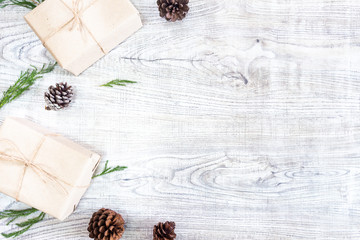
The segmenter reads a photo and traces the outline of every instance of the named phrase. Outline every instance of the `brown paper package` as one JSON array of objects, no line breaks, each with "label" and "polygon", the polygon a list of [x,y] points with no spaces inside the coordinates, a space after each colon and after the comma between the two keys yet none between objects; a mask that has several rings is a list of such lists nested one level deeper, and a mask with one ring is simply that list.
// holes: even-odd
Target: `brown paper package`
[{"label": "brown paper package", "polygon": [[4,122],[0,129],[0,192],[15,198],[18,200],[61,220],[63,220],[73,212],[90,183],[93,174],[100,160],[100,156],[73,142],[62,136],[54,134],[32,122],[24,119],[16,118],[7,118]]},{"label": "brown paper package", "polygon": [[41,4],[25,16],[26,21],[59,64],[60,66],[76,75],[78,75],[143,26],[139,13],[129,0],[47,0]]}]

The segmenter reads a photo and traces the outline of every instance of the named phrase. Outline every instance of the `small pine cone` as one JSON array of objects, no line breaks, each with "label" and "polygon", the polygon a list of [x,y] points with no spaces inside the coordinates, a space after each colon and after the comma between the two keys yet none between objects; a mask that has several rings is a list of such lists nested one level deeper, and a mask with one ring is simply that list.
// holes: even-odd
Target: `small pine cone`
[{"label": "small pine cone", "polygon": [[187,12],[189,11],[189,7],[188,6],[189,0],[157,0],[157,2],[160,14],[161,17],[165,17],[166,20],[169,21],[175,22],[177,20],[181,20],[186,17]]},{"label": "small pine cone", "polygon": [[153,233],[153,240],[172,240],[176,238],[176,235],[174,231],[175,229],[175,223],[166,221],[167,222],[163,223],[159,222],[158,224],[154,226]]},{"label": "small pine cone", "polygon": [[88,228],[90,238],[94,238],[96,240],[117,240],[121,238],[125,230],[124,225],[125,222],[121,215],[109,209],[102,208],[93,214],[90,220]]},{"label": "small pine cone", "polygon": [[64,83],[60,82],[62,83],[57,83],[56,86],[51,86],[48,88],[48,92],[44,92],[44,97],[46,104],[45,110],[58,110],[62,109],[66,107],[71,103],[73,95],[73,91],[72,86],[68,86],[66,82]]}]

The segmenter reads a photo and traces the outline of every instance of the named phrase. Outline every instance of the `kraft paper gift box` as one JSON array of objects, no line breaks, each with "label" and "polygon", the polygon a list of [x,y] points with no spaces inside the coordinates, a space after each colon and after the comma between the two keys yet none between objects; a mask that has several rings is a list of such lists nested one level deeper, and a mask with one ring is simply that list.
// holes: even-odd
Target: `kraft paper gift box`
[{"label": "kraft paper gift box", "polygon": [[25,16],[26,21],[37,35],[44,45],[57,61],[60,66],[76,75],[78,75],[143,26],[141,20],[139,13],[129,0],[47,0],[41,4]]},{"label": "kraft paper gift box", "polygon": [[73,212],[89,185],[93,174],[100,160],[100,156],[73,142],[59,135],[53,133],[25,119],[13,118],[7,118],[4,122],[0,129],[0,192],[13,197],[18,200],[57,218],[62,221]]}]

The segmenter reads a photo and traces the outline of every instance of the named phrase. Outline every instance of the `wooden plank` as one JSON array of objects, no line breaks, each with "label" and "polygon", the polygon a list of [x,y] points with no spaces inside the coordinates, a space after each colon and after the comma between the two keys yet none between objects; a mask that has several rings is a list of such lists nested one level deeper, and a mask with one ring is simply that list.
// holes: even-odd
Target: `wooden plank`
[{"label": "wooden plank", "polygon": [[[151,239],[153,225],[160,221],[175,220],[179,239],[360,239],[360,168],[359,163],[360,127],[359,38],[360,2],[353,0],[290,1],[276,0],[192,0],[190,15],[182,22],[168,23],[159,17],[155,1],[145,0],[132,0],[143,16],[144,27],[80,76],[75,77],[58,67],[19,99],[0,110],[0,121],[9,116],[27,117],[100,153],[114,165],[119,164],[129,166],[126,171],[95,180],[82,200],[77,210],[68,220],[61,222],[48,217],[19,239],[87,239],[86,225],[92,212],[102,207],[108,207],[121,212],[127,223],[123,239]],[[0,89],[4,90],[15,81],[19,73],[31,64],[39,65],[53,59],[21,17],[28,11],[13,6],[0,10]],[[66,81],[76,87],[76,98],[70,109],[60,112],[48,112],[44,110],[43,93],[49,85],[59,81]],[[98,86],[115,78],[135,80],[137,84],[109,89]],[[0,209],[25,207],[20,203],[14,203],[13,199],[0,194]],[[15,228],[0,222],[0,232]]]}]

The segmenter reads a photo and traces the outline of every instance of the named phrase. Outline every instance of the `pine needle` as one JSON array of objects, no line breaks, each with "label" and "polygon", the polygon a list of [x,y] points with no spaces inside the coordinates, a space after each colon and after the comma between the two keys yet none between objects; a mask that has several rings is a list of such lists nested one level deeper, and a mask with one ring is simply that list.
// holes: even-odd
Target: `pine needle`
[{"label": "pine needle", "polygon": [[[38,216],[16,224],[17,226],[23,228],[19,230],[14,232],[8,233],[2,233],[2,235],[6,238],[14,238],[19,236],[27,231],[35,224],[43,220],[45,216],[45,212],[41,212]],[[39,211],[40,210],[38,210],[34,208],[27,208],[29,209],[17,210],[7,210],[0,212],[0,219],[4,219],[7,218],[9,219],[7,223],[7,225],[11,223],[17,219],[21,217],[25,217]]]},{"label": "pine needle", "polygon": [[6,104],[11,102],[19,97],[33,85],[37,79],[39,79],[43,77],[42,75],[49,72],[53,71],[55,66],[56,66],[56,63],[50,63],[48,64],[43,64],[42,68],[40,69],[37,68],[33,66],[30,67],[33,67],[28,69],[24,72],[21,72],[21,73],[18,79],[15,83],[15,84],[11,86],[3,93],[3,97],[0,101],[0,109]]},{"label": "pine needle", "polygon": [[118,171],[122,171],[126,169],[128,167],[124,166],[108,167],[108,161],[109,163],[108,159],[105,164],[104,170],[100,173],[96,175],[95,175],[92,177],[93,179],[97,177],[101,176],[114,172]]},{"label": "pine needle", "polygon": [[18,231],[6,234],[7,233],[1,233],[2,236],[6,238],[15,238],[21,235],[30,229],[31,226],[29,226],[27,227],[22,229]]},{"label": "pine needle", "polygon": [[2,233],[2,237],[3,236],[6,238],[15,238],[21,235],[27,231],[35,224],[43,220],[45,216],[45,213],[43,212],[41,212],[38,216],[27,220],[23,222],[15,224],[18,225],[16,226],[23,228],[19,230],[14,232],[8,233]]},{"label": "pine needle", "polygon": [[39,222],[44,219],[45,215],[44,211],[43,213],[42,211],[37,217],[30,219],[27,220],[27,221],[15,224],[19,227],[24,227],[31,226],[36,223]]},{"label": "pine needle", "polygon": [[101,85],[103,87],[113,87],[114,85],[121,86],[126,86],[126,83],[130,83],[131,84],[136,83],[138,82],[127,80],[122,80],[117,79],[113,80],[105,84]]},{"label": "pine needle", "polygon": [[0,212],[0,219],[1,219],[9,218],[9,222],[8,220],[7,225],[8,225],[12,222],[16,220],[17,218],[27,216],[38,211],[37,209],[33,208],[27,208],[29,209],[17,210],[7,210]]},{"label": "pine needle", "polygon": [[13,6],[18,6],[23,7],[29,9],[33,9],[38,6],[38,5],[44,1],[45,0],[0,0],[0,8],[4,8],[5,7],[15,5]]}]

